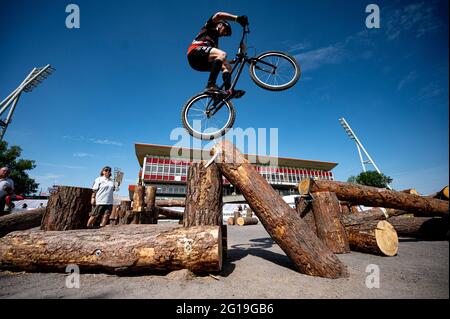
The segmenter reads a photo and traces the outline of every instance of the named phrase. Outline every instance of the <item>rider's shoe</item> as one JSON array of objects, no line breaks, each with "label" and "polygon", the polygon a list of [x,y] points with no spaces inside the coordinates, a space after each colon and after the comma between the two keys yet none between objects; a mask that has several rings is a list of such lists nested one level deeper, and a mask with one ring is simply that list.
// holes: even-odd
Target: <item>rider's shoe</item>
[{"label": "rider's shoe", "polygon": [[240,98],[245,95],[246,92],[242,90],[234,90],[230,89],[225,92],[231,97],[229,98],[234,98],[236,99]]},{"label": "rider's shoe", "polygon": [[222,92],[219,87],[215,84],[211,85],[208,85],[205,89],[204,91],[208,93],[220,93]]}]

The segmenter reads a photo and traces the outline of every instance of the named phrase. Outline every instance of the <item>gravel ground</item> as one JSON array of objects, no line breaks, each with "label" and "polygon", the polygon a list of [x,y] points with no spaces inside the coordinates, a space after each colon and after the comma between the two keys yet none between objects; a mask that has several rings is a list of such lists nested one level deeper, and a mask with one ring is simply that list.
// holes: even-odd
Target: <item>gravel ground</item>
[{"label": "gravel ground", "polygon": [[[392,257],[382,257],[354,252],[338,256],[348,268],[350,274],[349,278],[337,279],[326,279],[303,275],[295,271],[290,261],[280,248],[273,241],[260,224],[252,226],[228,226],[228,249],[229,257],[221,273],[210,276],[193,276],[184,270],[166,274],[125,277],[101,274],[81,274],[80,288],[66,288],[66,274],[48,273],[15,273],[7,271],[0,272],[0,298],[160,298],[164,299],[192,298],[209,299],[224,298],[243,299],[254,298],[263,299],[267,298],[280,299],[291,298],[295,299],[312,298],[390,298],[449,298],[449,241],[417,241],[410,239],[401,239],[398,256]],[[376,265],[379,270],[379,288],[367,288],[366,283],[367,276],[375,275],[370,265]]]}]

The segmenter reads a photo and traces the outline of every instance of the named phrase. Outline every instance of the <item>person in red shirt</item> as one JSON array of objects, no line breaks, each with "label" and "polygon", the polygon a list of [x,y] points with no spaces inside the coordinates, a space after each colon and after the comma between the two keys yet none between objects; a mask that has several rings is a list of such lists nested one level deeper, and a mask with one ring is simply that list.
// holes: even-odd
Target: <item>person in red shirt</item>
[{"label": "person in red shirt", "polygon": [[235,21],[244,27],[248,24],[248,20],[247,16],[238,16],[223,12],[218,12],[210,17],[206,23],[201,29],[191,44],[188,49],[187,57],[190,65],[194,70],[210,73],[206,88],[206,91],[211,93],[220,91],[216,84],[217,76],[222,70],[222,76],[224,84],[224,89],[227,94],[232,94],[234,98],[238,98],[246,93],[241,90],[236,90],[232,92],[230,89],[231,85],[231,72],[232,68],[229,61],[227,61],[227,53],[219,48],[219,37],[231,36],[232,32],[231,26],[228,21]]}]

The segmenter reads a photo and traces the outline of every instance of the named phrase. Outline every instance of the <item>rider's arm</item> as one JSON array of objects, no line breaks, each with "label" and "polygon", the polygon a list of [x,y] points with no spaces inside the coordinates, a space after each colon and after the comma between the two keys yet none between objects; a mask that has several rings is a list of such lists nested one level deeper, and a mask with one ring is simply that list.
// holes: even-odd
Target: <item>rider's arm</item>
[{"label": "rider's arm", "polygon": [[236,21],[238,17],[237,15],[233,15],[225,12],[217,12],[217,13],[213,15],[212,21],[215,23],[220,22],[218,21],[223,20]]}]

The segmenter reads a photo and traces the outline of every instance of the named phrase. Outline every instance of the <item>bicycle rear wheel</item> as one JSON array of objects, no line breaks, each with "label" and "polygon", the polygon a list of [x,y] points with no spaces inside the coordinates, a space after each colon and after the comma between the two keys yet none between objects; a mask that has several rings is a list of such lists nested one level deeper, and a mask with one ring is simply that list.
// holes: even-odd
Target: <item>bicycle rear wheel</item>
[{"label": "bicycle rear wheel", "polygon": [[[210,140],[225,135],[228,130],[233,126],[235,119],[235,112],[232,102],[211,95],[206,93],[201,93],[191,98],[184,106],[181,113],[181,118],[183,126],[188,131],[191,136],[205,140]],[[208,108],[212,105],[221,105],[221,106],[216,113],[208,112]]]},{"label": "bicycle rear wheel", "polygon": [[268,90],[277,91],[286,90],[296,84],[300,77],[301,73],[300,67],[295,58],[285,53],[276,51],[269,51],[259,55],[251,64],[249,69],[252,80],[260,87]]}]

